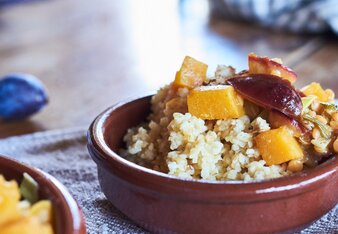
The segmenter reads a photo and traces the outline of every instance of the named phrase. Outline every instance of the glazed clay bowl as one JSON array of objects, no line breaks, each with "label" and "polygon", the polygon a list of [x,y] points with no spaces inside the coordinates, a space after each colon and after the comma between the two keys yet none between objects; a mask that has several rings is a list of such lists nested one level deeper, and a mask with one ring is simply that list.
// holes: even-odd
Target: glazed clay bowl
[{"label": "glazed clay bowl", "polygon": [[91,125],[88,134],[88,148],[91,156],[97,165],[99,181],[102,189],[108,200],[132,220],[142,227],[153,232],[162,233],[263,233],[292,232],[306,227],[326,213],[338,203],[338,158],[335,156],[313,169],[286,177],[258,182],[242,182],[238,181],[220,182],[214,182],[191,180],[184,180],[142,167],[126,160],[119,155],[119,150],[123,146],[123,136],[129,128],[134,127],[144,121],[149,113],[151,95],[127,102],[120,103],[109,108],[97,117]]},{"label": "glazed clay bowl", "polygon": [[0,173],[8,180],[15,180],[19,183],[22,181],[24,172],[28,173],[39,185],[39,199],[47,199],[51,201],[53,206],[53,226],[55,234],[86,234],[85,220],[82,212],[76,202],[69,193],[65,187],[52,176],[38,169],[31,167],[13,159],[0,155]]}]

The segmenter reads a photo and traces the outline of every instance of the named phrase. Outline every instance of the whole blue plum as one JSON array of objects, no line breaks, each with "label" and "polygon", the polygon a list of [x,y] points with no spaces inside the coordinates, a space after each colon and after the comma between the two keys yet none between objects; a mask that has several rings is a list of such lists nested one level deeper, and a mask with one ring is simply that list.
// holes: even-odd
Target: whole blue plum
[{"label": "whole blue plum", "polygon": [[11,74],[4,77],[0,78],[0,118],[7,120],[18,120],[26,118],[39,111],[48,103],[48,98],[47,93],[42,83],[35,77],[31,75],[25,74]]}]

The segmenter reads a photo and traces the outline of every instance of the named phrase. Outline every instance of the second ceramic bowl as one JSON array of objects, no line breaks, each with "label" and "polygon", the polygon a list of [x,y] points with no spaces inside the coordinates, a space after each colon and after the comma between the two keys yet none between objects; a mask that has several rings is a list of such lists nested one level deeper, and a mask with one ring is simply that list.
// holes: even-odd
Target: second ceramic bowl
[{"label": "second ceramic bowl", "polygon": [[16,180],[19,184],[22,180],[24,172],[28,173],[39,184],[39,199],[47,199],[51,201],[53,205],[53,223],[55,234],[86,234],[86,226],[83,214],[76,202],[69,193],[65,187],[52,176],[38,169],[31,167],[16,160],[0,155],[0,174],[4,175],[7,180]]}]

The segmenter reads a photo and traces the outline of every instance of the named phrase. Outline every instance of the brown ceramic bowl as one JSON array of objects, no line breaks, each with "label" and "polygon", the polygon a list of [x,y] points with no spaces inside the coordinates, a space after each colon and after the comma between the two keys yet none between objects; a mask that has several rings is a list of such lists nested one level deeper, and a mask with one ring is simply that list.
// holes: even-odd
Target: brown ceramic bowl
[{"label": "brown ceramic bowl", "polygon": [[118,153],[123,144],[123,137],[128,129],[141,123],[149,113],[151,95],[134,101],[120,103],[107,109],[94,120],[88,132],[88,148],[93,160],[97,163],[99,180],[102,189],[107,198],[120,210],[139,225],[151,231],[161,233],[173,232],[182,233],[261,233],[292,232],[306,227],[326,213],[338,203],[338,159],[336,155],[329,160],[313,169],[292,176],[252,183],[236,181],[222,182],[214,182],[187,180],[177,178],[139,166],[122,158]]},{"label": "brown ceramic bowl", "polygon": [[86,234],[85,220],[82,212],[75,201],[64,186],[53,177],[50,175],[38,169],[29,166],[4,156],[0,155],[0,174],[4,175],[7,180],[16,180],[19,184],[22,180],[24,171],[35,179],[39,185],[39,198],[51,200],[53,205],[53,225],[55,234]]}]

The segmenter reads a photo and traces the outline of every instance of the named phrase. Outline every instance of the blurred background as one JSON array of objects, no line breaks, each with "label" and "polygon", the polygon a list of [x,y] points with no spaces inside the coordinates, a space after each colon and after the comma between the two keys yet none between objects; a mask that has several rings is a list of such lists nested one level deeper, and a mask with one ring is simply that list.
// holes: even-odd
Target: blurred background
[{"label": "blurred background", "polygon": [[[319,12],[319,4],[309,5],[320,1],[307,1],[306,11],[294,2],[285,6],[278,1],[257,1],[260,5],[254,5],[254,1],[198,0],[126,0],[122,1],[112,0],[87,1],[81,0],[0,0],[0,75],[16,72],[29,73],[38,77],[45,85],[49,94],[49,104],[43,111],[28,120],[13,122],[0,121],[0,138],[45,130],[82,126],[87,127],[96,116],[110,105],[128,98],[153,93],[162,86],[172,81],[185,55],[189,55],[208,64],[211,76],[217,64],[233,65],[239,71],[247,68],[247,55],[250,51],[260,55],[282,58],[285,64],[295,70],[299,76],[296,86],[301,87],[312,81],[321,82],[323,86],[338,92],[338,47],[334,24],[338,19],[327,19],[326,9],[332,9],[332,5]],[[269,9],[278,9],[278,18],[266,13]],[[284,10],[289,10],[293,12],[290,17]],[[310,24],[310,19],[318,20]],[[278,23],[271,19],[279,19]]]}]

